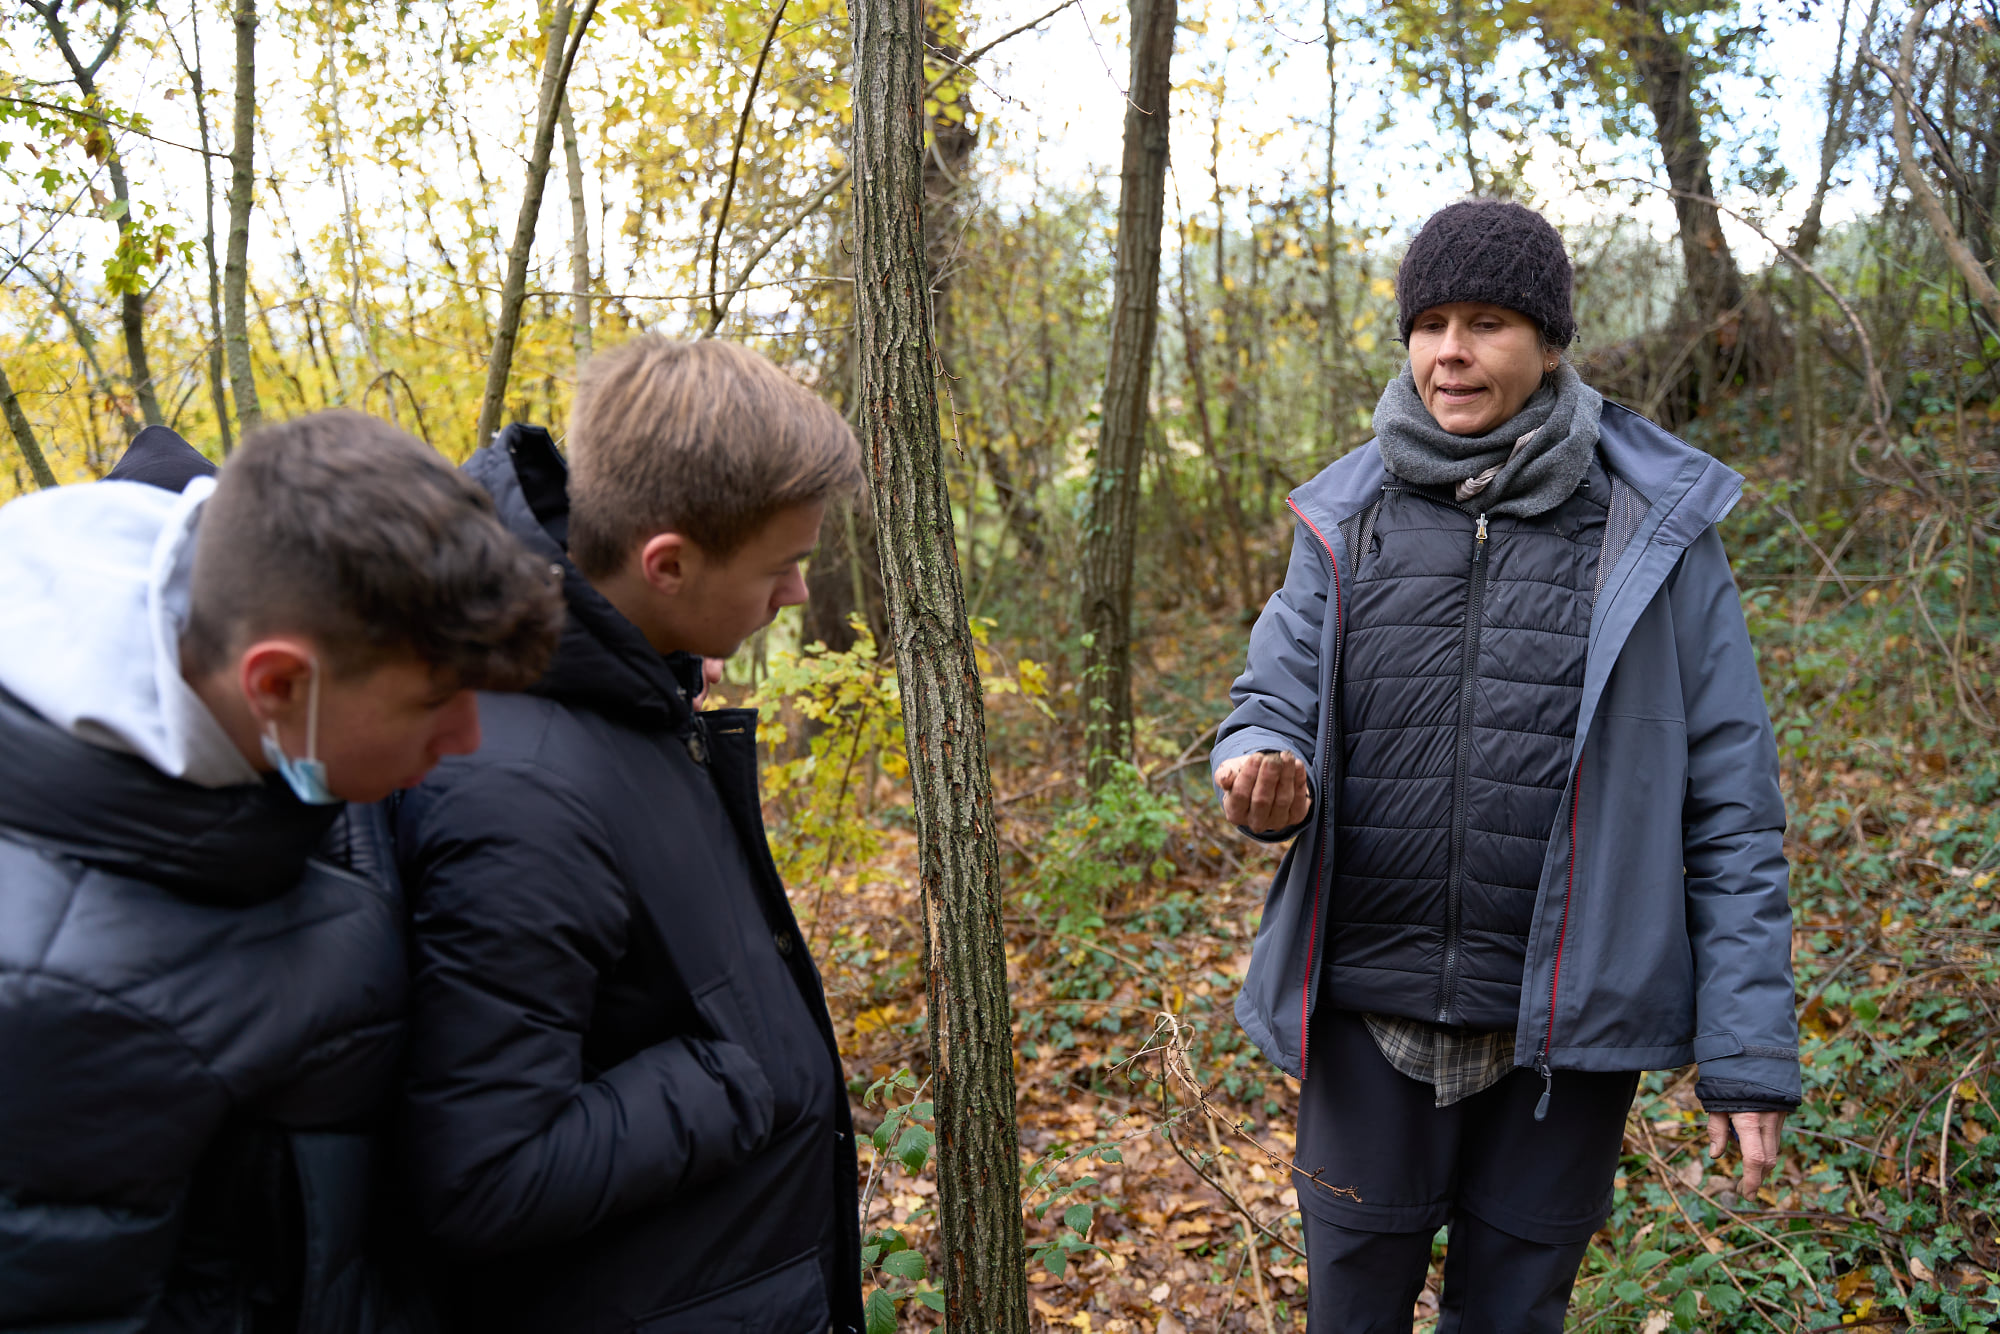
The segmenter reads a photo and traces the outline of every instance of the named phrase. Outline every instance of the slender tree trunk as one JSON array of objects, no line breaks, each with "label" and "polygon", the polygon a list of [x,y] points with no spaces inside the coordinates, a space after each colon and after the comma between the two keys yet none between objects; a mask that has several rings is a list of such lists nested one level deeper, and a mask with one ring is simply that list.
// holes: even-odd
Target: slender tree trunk
[{"label": "slender tree trunk", "polygon": [[[955,103],[936,105],[930,118],[930,146],[923,159],[924,210],[923,223],[931,296],[935,352],[948,370],[958,346],[953,325],[953,289],[956,275],[954,262],[962,213],[963,179],[969,169],[977,135],[968,124],[973,111],[969,90],[962,92]],[[933,30],[930,45],[944,59],[955,60],[965,54],[949,32]],[[940,11],[932,11],[932,22],[949,26],[949,19]]]},{"label": "slender tree trunk", "polygon": [[[29,7],[42,18],[87,104],[101,103],[95,76],[118,47],[134,6],[131,0],[114,0],[115,25],[93,58],[87,63],[81,59],[70,40],[70,32],[60,15],[61,0],[29,0]],[[131,289],[120,293],[120,324],[127,357],[127,377],[147,425],[164,424],[144,339],[145,292],[137,287],[137,275],[130,276]],[[134,225],[129,185],[117,146],[107,132],[104,141],[104,163],[110,178],[114,202],[118,207],[117,225],[122,246]]]},{"label": "slender tree trunk", "polygon": [[[145,339],[145,312],[146,292],[128,289],[120,297],[120,326],[127,358],[128,377],[138,402],[142,418],[149,425],[162,425],[164,420],[152,374]],[[132,228],[130,192],[120,158],[114,148],[107,160],[115,200],[123,206],[118,223],[121,236]]]},{"label": "slender tree trunk", "polygon": [[261,424],[262,414],[250,353],[247,312],[247,259],[250,217],[254,192],[254,148],[256,121],[255,55],[257,18],[254,0],[236,0],[233,16],[235,32],[235,77],[230,184],[227,197],[228,221],[223,284],[223,332],[230,385],[239,430],[246,433]]},{"label": "slender tree trunk", "polygon": [[1332,379],[1332,341],[1345,337],[1338,288],[1338,230],[1335,213],[1337,174],[1336,156],[1338,121],[1338,38],[1334,25],[1332,0],[1322,0],[1322,22],[1326,47],[1326,68],[1328,83],[1328,120],[1325,165],[1325,186],[1323,299],[1324,309],[1318,342],[1322,386],[1326,394],[1323,425],[1327,438],[1327,457],[1332,457],[1338,445],[1339,390]]},{"label": "slender tree trunk", "polygon": [[128,435],[135,435],[141,424],[133,418],[113,379],[105,370],[97,353],[95,336],[58,282],[46,277],[24,263],[19,268],[48,295],[67,325],[83,356],[94,389],[119,416]]},{"label": "slender tree trunk", "polygon": [[1169,130],[1170,65],[1176,28],[1176,0],[1131,0],[1132,51],[1124,133],[1113,306],[1107,374],[1084,551],[1082,620],[1087,636],[1084,660],[1083,704],[1092,788],[1107,778],[1113,762],[1129,753],[1132,718],[1130,675],[1131,596],[1140,481],[1158,307],[1158,289]]},{"label": "slender tree trunk", "polygon": [[570,102],[565,91],[560,107],[560,123],[566,163],[571,219],[572,340],[576,367],[580,372],[594,351],[590,292],[591,270],[587,211],[579,146]]},{"label": "slender tree trunk", "polygon": [[857,249],[855,293],[861,368],[860,432],[868,458],[882,570],[902,697],[919,837],[927,971],[928,1022],[938,1137],[938,1203],[947,1327],[962,1334],[1025,1334],[1028,1328],[1012,1054],[996,836],[981,683],[969,630],[937,415],[923,226],[923,28],[916,0],[852,0]]},{"label": "slender tree trunk", "polygon": [[216,414],[221,451],[226,458],[234,446],[224,372],[224,337],[221,312],[221,280],[217,256],[214,211],[214,177],[200,39],[199,8],[196,4],[190,11],[194,59],[187,67],[194,95],[204,178],[204,227],[203,246],[207,269],[210,334],[206,355],[212,407]]},{"label": "slender tree trunk", "polygon": [[20,406],[15,392],[4,371],[4,367],[0,367],[0,404],[17,446],[38,486],[45,489],[55,487],[57,483],[45,456],[39,446],[31,425]]},{"label": "slender tree trunk", "polygon": [[1696,78],[1689,52],[1667,29],[1656,0],[1635,0],[1626,6],[1636,21],[1633,52],[1643,91],[1655,122],[1657,145],[1674,194],[1674,200],[1689,292],[1695,312],[1702,320],[1730,327],[1744,300],[1742,280],[1722,230],[1714,198],[1709,156],[1694,98]]},{"label": "slender tree trunk", "polygon": [[1045,520],[1027,484],[1017,477],[1013,466],[1003,451],[993,445],[989,439],[981,438],[981,453],[1009,532],[1013,535],[1019,555],[1028,562],[1038,564],[1047,551],[1044,536]]},{"label": "slender tree trunk", "polygon": [[1177,310],[1182,334],[1183,352],[1200,440],[1215,477],[1218,496],[1229,531],[1242,608],[1253,607],[1257,602],[1252,576],[1242,509],[1230,471],[1215,439],[1211,421],[1205,362],[1199,329],[1194,319],[1187,270],[1187,239],[1184,233],[1179,248]]},{"label": "slender tree trunk", "polygon": [[572,7],[568,0],[558,0],[548,27],[548,43],[541,74],[536,127],[521,204],[507,258],[508,265],[502,288],[500,308],[475,439],[479,446],[489,442],[500,426],[506,392],[525,302],[526,278],[556,131],[557,112],[563,101],[570,72],[598,0],[584,0],[571,25]]}]

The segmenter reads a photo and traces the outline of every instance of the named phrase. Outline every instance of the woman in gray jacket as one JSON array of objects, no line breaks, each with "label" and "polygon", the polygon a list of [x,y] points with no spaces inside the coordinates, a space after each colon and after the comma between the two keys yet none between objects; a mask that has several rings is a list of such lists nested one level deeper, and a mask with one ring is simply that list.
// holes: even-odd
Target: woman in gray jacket
[{"label": "woman in gray jacket", "polygon": [[1775,1164],[1781,1123],[1800,1093],[1776,751],[1739,600],[1715,526],[1740,494],[1740,476],[1586,387],[1562,355],[1574,336],[1570,262],[1552,226],[1519,204],[1470,199],[1433,215],[1409,247],[1396,284],[1409,363],[1376,408],[1376,437],[1292,493],[1297,535],[1286,582],[1260,616],[1212,762],[1227,817],[1259,840],[1292,842],[1269,896],[1236,1016],[1267,1056],[1303,1082],[1296,1164],[1309,1255],[1312,1334],[1409,1330],[1437,1228],[1450,1224],[1440,1333],[1558,1331],[1588,1239],[1609,1213],[1624,1121],[1641,1071],[1698,1062],[1712,1156],[1741,1141],[1747,1193]]}]

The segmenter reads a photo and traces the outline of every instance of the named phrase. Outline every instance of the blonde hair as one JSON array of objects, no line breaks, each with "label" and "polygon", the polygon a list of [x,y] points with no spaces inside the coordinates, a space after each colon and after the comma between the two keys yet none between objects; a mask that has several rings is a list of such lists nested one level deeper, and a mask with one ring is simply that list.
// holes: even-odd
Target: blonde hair
[{"label": "blonde hair", "polygon": [[750,348],[715,341],[681,342],[647,333],[589,361],[579,379],[568,434],[571,557],[586,576],[601,577],[623,567],[635,545],[661,532],[677,532],[720,558],[732,554],[778,512],[860,487],[860,451],[851,430],[832,407]]}]

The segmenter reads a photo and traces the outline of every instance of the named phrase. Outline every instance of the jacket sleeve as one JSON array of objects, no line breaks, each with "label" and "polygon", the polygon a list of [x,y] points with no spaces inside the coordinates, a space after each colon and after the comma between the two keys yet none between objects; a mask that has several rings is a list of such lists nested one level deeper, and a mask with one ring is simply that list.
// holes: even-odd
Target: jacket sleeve
[{"label": "jacket sleeve", "polygon": [[583,1045],[601,975],[622,956],[630,910],[609,840],[582,801],[558,779],[528,765],[458,768],[439,789],[418,789],[399,816],[398,857],[413,903],[413,970],[409,1067],[400,1148],[425,1230],[449,1246],[491,1252],[569,1240],[611,1217],[665,1199],[736,1164],[762,1145],[772,1128],[773,1093],[755,1059],[738,1045],[688,1035],[663,1042],[593,1076],[585,1068]]},{"label": "jacket sleeve", "polygon": [[1798,1105],[1801,1085],[1792,972],[1788,869],[1783,849],[1785,815],[1772,727],[1740,601],[1719,535],[1712,525],[1689,548],[1670,586],[1687,729],[1688,774],[1683,813],[1687,909],[1696,986],[1696,1057],[1700,1064],[1699,1096],[1711,1111],[1774,1110]]},{"label": "jacket sleeve", "polygon": [[124,999],[58,975],[0,970],[0,1154],[0,1329],[133,1328],[164,1283],[181,1229],[184,1195],[195,1168],[231,1107],[230,1094],[177,1032]]},{"label": "jacket sleeve", "polygon": [[[1221,725],[1211,757],[1211,774],[1229,759],[1263,750],[1287,750],[1305,763],[1317,803],[1316,743],[1320,710],[1320,654],[1328,597],[1328,575],[1322,550],[1303,524],[1298,524],[1285,584],[1270,598],[1252,630],[1246,668],[1231,686],[1232,711]],[[1257,832],[1238,826],[1245,835],[1266,842],[1283,842],[1297,835],[1303,823],[1275,832]]]}]

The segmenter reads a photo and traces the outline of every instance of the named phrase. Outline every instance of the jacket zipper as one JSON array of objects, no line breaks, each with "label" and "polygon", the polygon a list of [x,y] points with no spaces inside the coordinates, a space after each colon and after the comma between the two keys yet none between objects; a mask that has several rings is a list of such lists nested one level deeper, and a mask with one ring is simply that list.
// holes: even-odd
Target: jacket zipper
[{"label": "jacket zipper", "polygon": [[1453,1022],[1460,949],[1461,915],[1474,700],[1477,675],[1480,631],[1486,587],[1488,520],[1484,514],[1478,515],[1470,569],[1462,661],[1446,890],[1444,955],[1439,987],[1436,1022],[1444,1025]]},{"label": "jacket zipper", "polygon": [[1344,640],[1344,609],[1339,570],[1330,542],[1289,497],[1286,504],[1319,540],[1330,566],[1336,625],[1334,652],[1325,707],[1328,711],[1328,723],[1320,750],[1319,824],[1313,881],[1313,913],[1307,948],[1305,976],[1302,987],[1299,1077],[1303,1084],[1307,1069],[1309,1025],[1326,855],[1328,814],[1333,801],[1329,788],[1333,751],[1338,739],[1338,726],[1333,712],[1337,707],[1338,678]]},{"label": "jacket zipper", "polygon": [[1552,965],[1547,1022],[1541,1046],[1535,1057],[1534,1068],[1544,1081],[1544,1088],[1534,1111],[1534,1119],[1539,1122],[1545,1119],[1552,1094],[1552,1072],[1547,1061],[1552,1042],[1562,953],[1564,945],[1575,871],[1578,817],[1581,794],[1582,759],[1580,754],[1573,781],[1569,827],[1569,844],[1565,891]]}]

